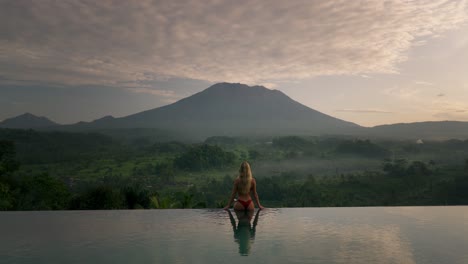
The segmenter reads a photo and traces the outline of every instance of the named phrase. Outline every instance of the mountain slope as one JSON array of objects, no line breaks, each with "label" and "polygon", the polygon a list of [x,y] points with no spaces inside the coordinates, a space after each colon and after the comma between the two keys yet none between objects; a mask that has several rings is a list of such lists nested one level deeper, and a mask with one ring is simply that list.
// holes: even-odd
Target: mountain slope
[{"label": "mountain slope", "polygon": [[458,139],[468,139],[468,122],[452,121],[428,121],[426,122],[403,123],[375,126],[367,129],[365,135],[398,139],[430,139],[435,140]]},{"label": "mountain slope", "polygon": [[98,121],[80,125],[92,128],[157,128],[172,131],[181,131],[201,137],[220,135],[270,135],[293,134],[313,134],[336,133],[341,132],[345,129],[352,129],[359,128],[358,125],[329,116],[307,107],[291,99],[282,92],[275,90],[270,90],[261,86],[249,86],[241,84],[221,83],[212,86],[201,92],[169,105],[120,118],[108,119],[104,122]]},{"label": "mountain slope", "polygon": [[0,127],[3,128],[10,128],[23,129],[46,128],[58,126],[58,124],[52,121],[45,117],[40,117],[29,113],[26,113],[21,115],[7,119],[3,120],[5,121],[0,122]]}]

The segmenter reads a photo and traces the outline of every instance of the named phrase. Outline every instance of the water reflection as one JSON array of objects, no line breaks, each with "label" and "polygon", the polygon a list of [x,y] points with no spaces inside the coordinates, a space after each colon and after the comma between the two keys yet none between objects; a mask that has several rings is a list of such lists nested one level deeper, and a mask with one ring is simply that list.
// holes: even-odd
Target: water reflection
[{"label": "water reflection", "polygon": [[255,211],[235,211],[236,216],[239,222],[236,222],[231,211],[227,210],[233,229],[235,242],[239,243],[239,254],[243,256],[249,255],[251,251],[251,244],[253,244],[255,238],[256,226],[258,222],[260,210],[257,210],[253,224],[251,222]]},{"label": "water reflection", "polygon": [[[468,264],[468,207],[425,207],[369,208],[297,208],[269,209],[247,213],[231,211],[227,213],[222,209],[202,210],[155,210],[99,211],[21,212],[0,212],[0,263],[28,264],[43,263],[110,263],[114,264],[139,263],[239,263],[248,255],[249,261],[255,263],[334,263],[338,264],[371,263],[406,264],[423,263],[434,264],[445,263]],[[262,222],[258,225],[259,217]]]}]

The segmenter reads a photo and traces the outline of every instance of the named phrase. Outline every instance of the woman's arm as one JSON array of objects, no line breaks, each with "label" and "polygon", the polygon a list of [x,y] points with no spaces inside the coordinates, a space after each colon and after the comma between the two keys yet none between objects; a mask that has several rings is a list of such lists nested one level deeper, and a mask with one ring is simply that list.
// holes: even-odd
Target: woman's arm
[{"label": "woman's arm", "polygon": [[260,203],[258,195],[256,188],[256,183],[255,179],[252,179],[253,188],[252,189],[254,190],[252,190],[254,193],[254,197],[257,204],[259,208],[260,209],[264,209],[264,208]]},{"label": "woman's arm", "polygon": [[233,187],[230,198],[227,204],[224,208],[225,210],[229,209],[234,199],[237,192],[237,182],[235,179],[233,186]]}]

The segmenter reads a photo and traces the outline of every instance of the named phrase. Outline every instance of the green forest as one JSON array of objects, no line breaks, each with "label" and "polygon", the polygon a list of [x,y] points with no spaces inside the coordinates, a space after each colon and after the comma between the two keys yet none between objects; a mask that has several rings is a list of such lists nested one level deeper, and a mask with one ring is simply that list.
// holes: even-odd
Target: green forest
[{"label": "green forest", "polygon": [[250,162],[261,202],[266,207],[324,207],[347,206],[468,205],[468,140],[427,141],[356,138],[340,136],[226,137],[211,137],[202,142],[160,141],[153,137],[120,137],[103,133],[44,132],[32,130],[0,129],[0,210],[60,210],[203,208],[222,208],[226,203],[240,164],[244,159]]}]

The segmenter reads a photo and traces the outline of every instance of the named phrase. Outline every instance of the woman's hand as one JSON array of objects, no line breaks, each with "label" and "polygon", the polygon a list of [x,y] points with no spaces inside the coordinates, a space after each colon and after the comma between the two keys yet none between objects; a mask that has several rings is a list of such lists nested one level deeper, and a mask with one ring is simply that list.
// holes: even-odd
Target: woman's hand
[{"label": "woman's hand", "polygon": [[261,205],[259,205],[259,209],[262,210],[266,208]]},{"label": "woman's hand", "polygon": [[222,209],[226,210],[229,210],[230,206],[228,206],[230,205],[226,206]]}]

